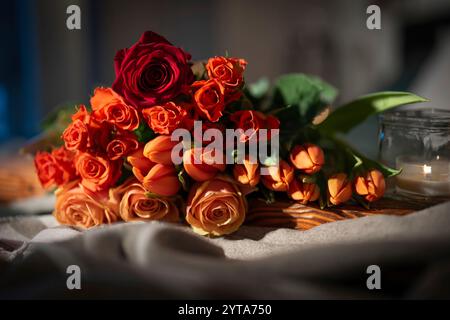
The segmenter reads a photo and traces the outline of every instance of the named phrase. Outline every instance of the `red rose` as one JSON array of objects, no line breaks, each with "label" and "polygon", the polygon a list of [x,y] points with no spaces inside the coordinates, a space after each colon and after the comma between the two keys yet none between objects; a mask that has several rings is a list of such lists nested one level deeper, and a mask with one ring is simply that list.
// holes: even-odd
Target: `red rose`
[{"label": "red rose", "polygon": [[125,98],[130,103],[139,108],[149,107],[159,103],[171,100],[175,97],[184,92],[193,81],[194,77],[189,63],[190,55],[181,49],[174,46],[163,37],[153,32],[148,31],[143,34],[138,42],[128,49],[123,49],[118,52],[115,57],[115,62],[116,78],[112,86],[114,90]]},{"label": "red rose", "polygon": [[127,105],[121,96],[120,96],[110,88],[95,88],[94,95],[90,100],[93,111],[92,115],[95,120],[102,123],[104,121],[114,125],[119,129],[131,131],[136,130],[139,126],[139,116],[137,111],[134,107]]},{"label": "red rose", "polygon": [[114,138],[114,139],[109,142],[106,148],[108,158],[111,160],[117,160],[123,157],[128,155],[133,152],[139,148],[139,143],[136,138],[134,134],[125,131],[123,132],[118,132]]},{"label": "red rose", "polygon": [[266,115],[258,111],[250,110],[241,110],[243,111],[238,111],[231,115],[230,120],[234,122],[236,127],[245,131],[252,129],[253,131],[250,136],[243,133],[240,138],[240,142],[245,142],[249,140],[254,134],[258,134],[259,129],[268,129],[267,138],[270,139],[271,137],[270,129],[279,129],[280,122],[277,118],[271,115]]},{"label": "red rose", "polygon": [[110,161],[102,157],[92,155],[88,153],[80,153],[76,159],[76,169],[81,178],[81,183],[84,187],[93,192],[103,191],[113,186],[120,176],[120,163],[116,161]]},{"label": "red rose", "polygon": [[38,152],[35,157],[34,161],[38,177],[42,185],[46,189],[55,186],[59,186],[67,183],[76,177],[76,173],[73,160],[75,154],[62,147],[54,150],[50,153],[46,152]]},{"label": "red rose", "polygon": [[212,122],[217,122],[221,117],[223,111],[225,107],[225,89],[219,81],[215,79],[208,80],[197,81],[191,85],[194,92],[194,97],[196,110],[199,115],[203,118],[208,120]]},{"label": "red rose", "polygon": [[143,117],[147,122],[150,128],[155,132],[161,134],[167,135],[171,134],[174,130],[181,127],[187,115],[187,111],[181,107],[172,102],[167,102],[165,104],[144,109],[142,112]]}]

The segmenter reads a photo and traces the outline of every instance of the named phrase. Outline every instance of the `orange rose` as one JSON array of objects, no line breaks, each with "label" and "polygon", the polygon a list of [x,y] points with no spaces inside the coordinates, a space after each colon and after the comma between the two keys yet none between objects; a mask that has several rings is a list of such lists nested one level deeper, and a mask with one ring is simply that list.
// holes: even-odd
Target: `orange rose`
[{"label": "orange rose", "polygon": [[171,165],[158,164],[153,162],[143,155],[143,149],[141,148],[126,158],[132,166],[132,170],[135,176],[149,192],[164,196],[172,196],[178,193],[180,185],[175,167]]},{"label": "orange rose", "polygon": [[278,129],[280,124],[279,120],[275,117],[271,115],[266,115],[261,112],[252,110],[242,110],[234,113],[230,116],[230,120],[235,123],[235,127],[244,131],[251,130],[251,135],[246,134],[242,133],[240,140],[241,142],[245,142],[251,139],[253,135],[256,135],[260,129],[268,129],[267,134],[267,139],[271,139],[271,134],[270,129]]},{"label": "orange rose", "polygon": [[384,194],[386,185],[385,184],[385,180],[383,175],[380,171],[376,170],[370,170],[363,176],[358,176],[355,180],[355,189],[358,194],[365,197],[366,201],[372,202],[377,200],[381,198]]},{"label": "orange rose", "polygon": [[114,139],[109,142],[106,148],[108,159],[113,160],[117,160],[133,152],[139,148],[139,143],[136,138],[134,134],[125,131],[123,132],[118,132],[114,138]]},{"label": "orange rose", "polygon": [[260,179],[259,167],[257,163],[253,163],[247,158],[243,160],[243,164],[236,164],[233,168],[233,174],[235,179],[242,184],[247,185],[254,187],[259,183]]},{"label": "orange rose", "polygon": [[304,183],[300,176],[291,182],[289,187],[288,194],[292,199],[297,201],[302,204],[306,204],[309,202],[317,201],[320,195],[320,190],[318,186],[314,183]]},{"label": "orange rose", "polygon": [[56,200],[54,215],[58,222],[62,224],[75,226],[84,228],[88,228],[106,223],[112,223],[118,220],[118,215],[110,206],[108,202],[108,198],[105,194],[96,192],[94,193],[86,189],[76,181],[75,181],[59,189],[55,192]]},{"label": "orange rose", "polygon": [[170,222],[177,222],[180,220],[178,207],[173,200],[165,197],[155,197],[146,195],[147,191],[136,179],[131,178],[119,187],[110,190],[110,197],[111,201],[116,207],[116,211],[120,213],[120,215],[124,221],[155,220],[160,220]]},{"label": "orange rose", "polygon": [[180,128],[183,124],[187,114],[186,110],[172,102],[168,102],[163,105],[150,107],[142,110],[142,114],[144,118],[147,122],[150,128],[156,133],[168,135],[172,133],[175,129]]},{"label": "orange rose", "polygon": [[161,135],[153,139],[146,144],[143,152],[144,156],[151,160],[152,162],[159,163],[167,165],[174,165],[171,158],[171,154],[173,147],[179,143],[176,141],[171,141],[171,136],[165,135]]},{"label": "orange rose", "polygon": [[219,172],[223,172],[227,166],[224,164],[223,153],[220,157],[222,163],[216,163],[214,155],[212,152],[214,150],[207,150],[204,148],[194,148],[184,152],[183,157],[183,162],[184,168],[188,175],[196,181],[203,181],[211,179]]},{"label": "orange rose", "polygon": [[339,173],[330,177],[328,180],[328,185],[329,199],[332,204],[337,205],[344,203],[351,199],[352,195],[352,187],[351,183],[347,180],[347,175],[343,173]]},{"label": "orange rose", "polygon": [[213,122],[217,122],[222,116],[225,105],[225,89],[219,81],[215,79],[211,79],[209,80],[205,80],[197,81],[192,84],[192,88],[194,92],[194,97],[196,110],[200,117],[208,120]]},{"label": "orange rose", "polygon": [[235,181],[228,177],[224,176],[219,176],[201,183],[196,183],[192,188],[189,193],[186,211],[186,220],[197,234],[219,236],[229,234],[237,230],[244,222],[247,210],[247,204],[245,196],[243,195]]},{"label": "orange rose", "polygon": [[269,189],[275,191],[288,191],[289,187],[289,184],[293,181],[294,177],[294,170],[286,161],[280,160],[279,166],[273,166],[267,167],[269,175],[261,175],[261,179],[263,184]]},{"label": "orange rose", "polygon": [[72,123],[65,129],[63,133],[62,138],[65,144],[66,149],[73,151],[77,150],[82,151],[86,151],[87,148],[90,147],[91,142],[88,125],[89,127],[90,117],[88,111],[84,105],[80,105],[78,110],[72,117]]},{"label": "orange rose", "polygon": [[88,153],[80,153],[76,159],[76,167],[81,179],[81,183],[84,187],[93,192],[101,191],[109,188],[117,181],[120,176],[120,163],[115,161],[111,161],[99,156],[94,156]]},{"label": "orange rose", "polygon": [[[243,76],[244,71],[247,63],[244,59],[228,58],[222,57],[215,57],[209,59],[206,65],[207,72],[210,79],[215,79],[219,80],[229,93],[233,93],[238,92],[238,89],[242,87],[244,81]],[[238,96],[234,97],[238,99]]]},{"label": "orange rose", "polygon": [[306,144],[302,145],[297,145],[291,150],[290,157],[291,163],[298,169],[302,170],[308,174],[312,174],[317,172],[321,169],[324,164],[324,154],[322,150],[319,146],[312,144]]},{"label": "orange rose", "polygon": [[139,116],[137,110],[133,107],[125,103],[122,97],[117,94],[110,88],[96,88],[90,102],[93,110],[92,116],[98,121],[101,122],[105,121],[114,125],[118,128],[122,130],[132,131],[137,129],[139,126]]},{"label": "orange rose", "polygon": [[67,183],[76,177],[76,172],[73,159],[75,154],[62,147],[54,150],[50,153],[46,152],[38,152],[35,157],[34,161],[38,177],[44,189],[48,189],[54,186],[59,186]]}]

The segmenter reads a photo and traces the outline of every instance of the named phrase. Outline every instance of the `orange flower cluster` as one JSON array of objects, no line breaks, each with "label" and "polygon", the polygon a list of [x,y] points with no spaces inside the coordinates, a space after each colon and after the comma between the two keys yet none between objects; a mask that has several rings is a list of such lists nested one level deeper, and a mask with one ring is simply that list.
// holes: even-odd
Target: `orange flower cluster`
[{"label": "orange flower cluster", "polygon": [[[243,156],[243,163],[225,164],[226,151],[209,148],[194,129],[197,120],[201,120],[202,130],[211,128],[223,133],[228,129],[237,130],[239,143],[247,145],[252,141],[267,142],[274,141],[281,123],[277,117],[248,107],[249,100],[245,91],[244,73],[247,63],[243,58],[213,57],[208,60],[202,73],[194,76],[188,52],[174,46],[164,38],[152,32],[146,32],[134,46],[118,51],[115,60],[116,80],[111,88],[96,88],[88,106],[80,105],[62,135],[63,146],[35,154],[35,163],[39,179],[45,188],[57,187],[54,215],[60,223],[87,228],[120,221],[153,220],[176,222],[184,220],[199,234],[218,236],[236,231],[245,220],[247,209],[246,195],[250,192],[263,189],[286,193],[294,200],[304,204],[316,201],[324,195],[330,204],[337,205],[348,201],[355,192],[369,202],[379,199],[384,193],[385,185],[383,176],[379,171],[371,170],[351,181],[344,172],[331,176],[323,183],[328,186],[327,190],[320,186],[316,178],[322,173],[326,155],[319,146],[309,143],[293,146],[288,157],[275,166],[265,166],[249,155]],[[180,162],[175,166],[173,154],[179,141],[172,141],[172,135],[176,129],[186,129],[194,138],[194,143],[184,147]]]}]

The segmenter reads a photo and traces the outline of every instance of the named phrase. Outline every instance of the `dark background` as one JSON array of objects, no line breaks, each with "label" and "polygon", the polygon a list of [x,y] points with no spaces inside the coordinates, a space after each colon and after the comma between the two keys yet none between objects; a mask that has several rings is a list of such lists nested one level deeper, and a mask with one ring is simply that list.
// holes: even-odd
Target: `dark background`
[{"label": "dark background", "polygon": [[[271,79],[283,73],[300,72],[317,74],[340,89],[339,103],[360,95],[379,90],[409,90],[433,100],[429,106],[449,109],[450,87],[450,0],[413,0],[367,1],[343,0],[330,1],[284,0],[275,1],[253,0],[220,0],[212,1],[190,0],[179,1],[99,0],[18,0],[0,2],[0,39],[0,151],[39,134],[39,125],[44,116],[61,104],[87,102],[95,85],[111,85],[114,78],[113,59],[116,51],[135,42],[143,31],[152,30],[165,36],[172,42],[190,52],[195,60],[226,53],[245,58],[249,63],[246,75],[248,82],[266,76]],[[372,119],[350,135],[350,140],[371,156],[376,152],[376,119]],[[366,7],[374,3],[381,7],[381,30],[367,30],[366,25]],[[74,3],[81,8],[81,30],[68,30],[66,26],[66,8]]]}]

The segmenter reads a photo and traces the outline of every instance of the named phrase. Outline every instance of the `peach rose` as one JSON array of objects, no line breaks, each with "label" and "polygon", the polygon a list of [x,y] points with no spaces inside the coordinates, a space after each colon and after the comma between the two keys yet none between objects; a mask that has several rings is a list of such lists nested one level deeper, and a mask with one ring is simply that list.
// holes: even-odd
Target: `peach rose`
[{"label": "peach rose", "polygon": [[114,125],[118,128],[122,130],[132,131],[137,129],[139,126],[139,116],[137,110],[133,107],[125,103],[124,99],[110,88],[96,88],[93,96],[90,101],[93,110],[92,117],[101,122],[105,121]]},{"label": "peach rose", "polygon": [[302,204],[306,205],[308,202],[312,202],[318,200],[320,195],[320,190],[316,183],[304,183],[300,176],[291,182],[289,187],[288,194],[292,199],[297,201]]},{"label": "peach rose", "polygon": [[261,180],[264,185],[269,189],[275,191],[288,191],[289,187],[289,184],[293,181],[294,177],[294,170],[285,160],[280,160],[279,166],[273,166],[267,167],[269,175],[261,175]]},{"label": "peach rose", "polygon": [[355,189],[357,193],[365,198],[368,202],[372,202],[377,200],[381,198],[384,194],[386,185],[385,184],[385,180],[383,175],[380,171],[376,170],[370,170],[363,176],[358,176],[355,180]]},{"label": "peach rose", "polygon": [[84,187],[93,192],[101,191],[110,188],[119,178],[121,173],[120,168],[120,163],[116,161],[109,161],[109,160],[99,156],[95,156],[88,153],[80,153],[76,158],[76,169],[81,178],[81,183]]},{"label": "peach rose", "polygon": [[147,122],[150,128],[155,132],[161,134],[169,135],[176,129],[181,127],[184,123],[185,119],[187,116],[187,111],[182,107],[177,105],[173,102],[164,103],[166,104],[151,107],[142,110],[142,114],[144,118]]},{"label": "peach rose", "polygon": [[173,162],[171,158],[171,154],[173,147],[179,143],[176,141],[171,141],[171,136],[165,135],[160,135],[150,141],[145,145],[143,153],[145,157],[146,157],[153,162],[162,164],[167,165],[173,165]]},{"label": "peach rose", "polygon": [[56,198],[55,210],[53,214],[59,223],[67,225],[75,226],[84,228],[88,228],[106,223],[110,224],[118,220],[118,214],[110,205],[106,194],[97,192],[91,192],[83,187],[77,180],[60,188],[55,192]]},{"label": "peach rose", "polygon": [[186,213],[186,220],[197,234],[219,236],[232,233],[238,229],[244,222],[247,210],[247,203],[245,197],[234,180],[226,176],[221,175],[209,180],[195,184],[190,191],[187,204]]},{"label": "peach rose", "polygon": [[332,176],[328,179],[328,184],[329,200],[332,204],[337,205],[344,203],[351,199],[352,195],[352,186],[348,179],[346,174],[342,173],[339,173]]},{"label": "peach rose", "polygon": [[296,168],[301,170],[308,174],[312,174],[317,172],[321,169],[324,164],[324,154],[322,150],[319,146],[312,144],[306,144],[302,145],[297,145],[291,150],[290,157],[291,162]]},{"label": "peach rose", "polygon": [[233,168],[233,174],[235,179],[242,184],[247,185],[254,187],[259,183],[260,179],[259,165],[257,163],[253,163],[247,158],[243,160],[243,164],[236,164]]},{"label": "peach rose", "polygon": [[185,151],[183,155],[183,162],[184,168],[186,172],[190,177],[196,181],[204,181],[213,178],[216,174],[225,170],[226,166],[224,163],[224,159],[223,154],[219,156],[222,163],[218,163],[215,160],[215,155],[213,155],[213,150],[207,150],[204,148],[192,148],[192,149]]},{"label": "peach rose", "polygon": [[160,220],[170,222],[177,222],[180,220],[179,215],[179,210],[174,200],[166,197],[156,197],[146,195],[148,192],[143,185],[133,178],[126,180],[126,182],[118,187],[110,190],[110,198],[115,207],[117,212],[119,212],[121,217],[124,221],[153,220]]}]

